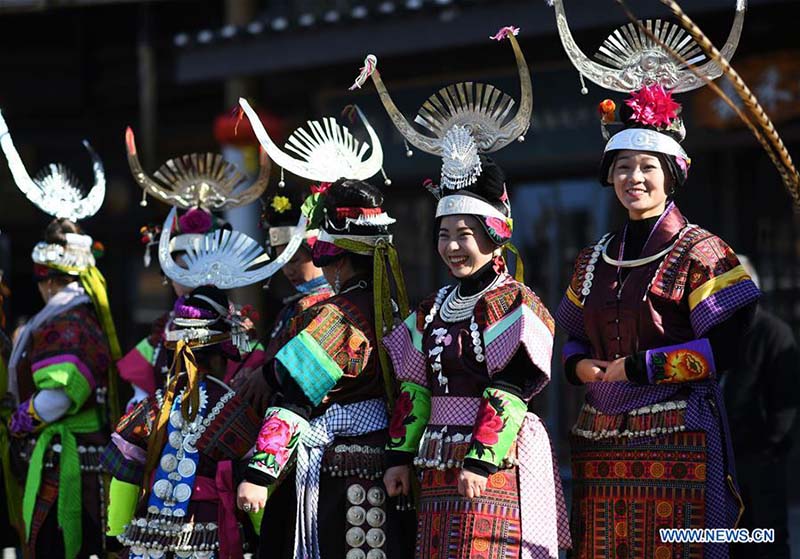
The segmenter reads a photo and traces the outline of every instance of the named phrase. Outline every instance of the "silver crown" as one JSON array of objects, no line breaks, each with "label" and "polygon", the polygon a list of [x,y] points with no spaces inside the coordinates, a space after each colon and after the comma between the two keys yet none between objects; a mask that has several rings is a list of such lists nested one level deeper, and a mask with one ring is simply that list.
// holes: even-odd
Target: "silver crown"
[{"label": "silver crown", "polygon": [[241,232],[225,230],[219,230],[206,234],[201,242],[187,246],[184,258],[186,268],[178,265],[173,258],[170,250],[171,232],[177,219],[175,207],[167,217],[162,230],[158,249],[159,261],[162,271],[171,279],[182,285],[193,288],[203,285],[213,285],[221,289],[232,289],[264,281],[275,273],[290,260],[304,239],[307,221],[305,217],[301,217],[285,250],[272,262],[259,243]]},{"label": "silver crown", "polygon": [[235,208],[249,204],[259,198],[267,187],[271,168],[270,160],[264,152],[260,153],[260,171],[256,180],[252,181],[233,164],[227,161],[219,154],[207,153],[203,154],[195,153],[167,160],[155,173],[153,179],[145,173],[139,160],[133,131],[130,127],[126,131],[126,146],[129,165],[134,178],[145,192],[141,205],[146,205],[146,193],[163,202],[183,209],[200,208],[209,211],[218,211]]},{"label": "silver crown", "polygon": [[410,144],[423,151],[443,158],[442,187],[461,188],[472,183],[481,171],[477,154],[496,152],[516,140],[522,140],[530,125],[533,104],[531,79],[527,64],[515,36],[519,29],[504,27],[492,38],[496,40],[509,39],[516,59],[521,88],[519,106],[512,117],[512,110],[516,104],[513,98],[491,85],[473,82],[461,82],[444,87],[427,99],[417,113],[414,122],[432,135],[419,132],[407,120],[394,103],[377,69],[377,58],[371,54],[367,56],[360,73],[351,89],[359,88],[371,77],[386,111],[397,128]]},{"label": "silver crown", "polygon": [[[356,112],[366,129],[370,139],[370,143],[360,143],[345,126],[340,126],[333,117],[326,117],[319,121],[308,121],[307,128],[298,128],[289,137],[284,148],[294,153],[297,157],[289,154],[273,142],[256,113],[245,98],[240,98],[239,103],[250,122],[253,130],[262,147],[277,165],[295,175],[317,182],[334,182],[340,179],[367,180],[382,170],[383,158],[382,146],[376,133],[360,109],[355,107]],[[371,148],[370,156],[364,159],[365,154]]]},{"label": "silver crown", "polygon": [[31,179],[15,147],[7,125],[0,110],[0,145],[6,157],[9,168],[16,184],[29,200],[46,213],[57,218],[64,218],[75,221],[95,215],[102,205],[105,196],[106,186],[104,167],[99,157],[87,141],[82,141],[91,158],[94,177],[94,184],[87,194],[77,178],[63,164],[50,164]]},{"label": "silver crown", "polygon": [[[675,93],[690,91],[704,86],[707,80],[713,80],[722,75],[722,68],[711,60],[691,70],[684,64],[674,58],[669,51],[673,50],[693,66],[706,58],[702,51],[689,34],[682,27],[659,20],[648,20],[642,23],[666,48],[632,23],[622,26],[609,35],[595,55],[596,61],[588,57],[575,42],[569,27],[562,0],[550,0],[555,10],[558,31],[564,48],[571,61],[582,76],[609,90],[629,93],[645,86],[660,85]],[[735,52],[742,32],[746,0],[736,0],[735,18],[727,40],[720,52],[725,59],[730,60]]]}]

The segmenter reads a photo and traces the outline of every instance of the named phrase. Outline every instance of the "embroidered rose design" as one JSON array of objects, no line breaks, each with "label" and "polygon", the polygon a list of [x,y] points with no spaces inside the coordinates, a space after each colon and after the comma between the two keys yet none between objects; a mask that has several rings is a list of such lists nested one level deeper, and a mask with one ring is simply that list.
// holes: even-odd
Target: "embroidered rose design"
[{"label": "embroidered rose design", "polygon": [[273,415],[264,423],[258,437],[257,444],[258,451],[274,456],[275,461],[279,467],[285,464],[289,456],[289,447],[292,441],[293,430],[290,424],[276,415]]},{"label": "embroidered rose design", "polygon": [[511,229],[507,221],[496,217],[486,217],[485,220],[486,225],[495,232],[498,237],[503,239],[507,239],[511,237],[512,233]]},{"label": "embroidered rose design", "polygon": [[503,419],[499,416],[497,412],[490,404],[488,400],[483,400],[479,409],[473,434],[473,439],[478,442],[484,445],[489,446],[496,444],[499,439],[499,434],[502,430],[504,426]]},{"label": "embroidered rose design", "polygon": [[393,439],[404,439],[407,431],[407,425],[413,422],[416,418],[410,413],[413,411],[413,401],[408,392],[402,391],[395,404],[395,409],[390,422],[389,429],[389,436]]}]

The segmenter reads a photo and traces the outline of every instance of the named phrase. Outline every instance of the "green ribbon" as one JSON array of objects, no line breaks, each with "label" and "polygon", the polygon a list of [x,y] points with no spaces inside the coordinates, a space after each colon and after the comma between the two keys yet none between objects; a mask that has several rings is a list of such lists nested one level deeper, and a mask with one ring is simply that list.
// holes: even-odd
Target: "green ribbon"
[{"label": "green ribbon", "polygon": [[45,427],[39,435],[30,460],[26,479],[23,502],[23,512],[26,540],[30,540],[31,525],[35,506],[41,482],[45,454],[54,436],[59,436],[62,449],[59,460],[59,489],[57,501],[57,522],[63,533],[65,552],[65,556],[69,559],[76,558],[82,544],[82,513],[81,508],[82,496],[80,464],[75,435],[96,432],[101,428],[103,423],[97,408],[92,408],[75,415],[67,417]]},{"label": "green ribbon", "polygon": [[375,321],[375,333],[378,340],[378,354],[388,399],[390,413],[393,409],[394,401],[394,386],[395,382],[389,357],[380,340],[386,333],[386,328],[393,323],[393,314],[391,294],[390,274],[395,285],[397,297],[397,303],[400,316],[407,316],[409,312],[409,306],[407,292],[398,254],[393,244],[388,239],[381,239],[374,245],[352,239],[341,238],[334,241],[335,246],[357,254],[372,254],[374,263],[373,276],[373,286]]},{"label": "green ribbon", "polygon": [[504,257],[507,261],[507,253],[510,252],[515,255],[515,272],[514,277],[517,282],[524,283],[524,266],[522,258],[520,253],[516,246],[513,243],[509,242],[503,247]]}]

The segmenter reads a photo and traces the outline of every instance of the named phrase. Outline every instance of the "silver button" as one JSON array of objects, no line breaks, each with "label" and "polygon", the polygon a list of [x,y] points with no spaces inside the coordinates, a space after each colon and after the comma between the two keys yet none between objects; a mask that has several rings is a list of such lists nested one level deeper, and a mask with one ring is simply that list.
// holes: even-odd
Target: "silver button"
[{"label": "silver button", "polygon": [[386,555],[382,550],[378,549],[371,549],[367,555],[366,554],[366,559],[386,559]]},{"label": "silver button", "polygon": [[347,497],[348,501],[354,505],[359,505],[364,502],[365,498],[365,491],[363,487],[359,484],[353,484],[348,487],[347,492]]},{"label": "silver button", "polygon": [[179,462],[178,467],[178,471],[181,476],[185,478],[189,477],[195,474],[196,470],[196,465],[194,461],[188,458],[184,458]]},{"label": "silver button", "polygon": [[179,483],[175,488],[173,494],[175,500],[182,503],[188,501],[191,496],[192,490],[190,486],[185,483]]},{"label": "silver button", "polygon": [[367,544],[371,547],[376,548],[382,547],[386,540],[385,534],[383,530],[379,528],[372,528],[367,532],[366,537]]},{"label": "silver button", "polygon": [[178,431],[174,431],[169,434],[168,439],[170,446],[177,449],[181,447],[183,440],[182,434]]},{"label": "silver button", "polygon": [[381,508],[373,507],[367,512],[366,516],[366,520],[369,525],[374,528],[381,527],[385,522],[386,518],[386,514]]},{"label": "silver button", "polygon": [[178,462],[176,456],[173,454],[166,454],[161,457],[160,464],[161,468],[167,473],[169,473],[176,469]]},{"label": "silver button", "polygon": [[366,538],[365,533],[363,529],[359,527],[351,527],[346,533],[346,540],[347,544],[351,547],[359,547],[363,545]]},{"label": "silver button", "polygon": [[379,487],[371,487],[367,493],[367,498],[370,504],[376,507],[381,505],[384,503],[386,495],[383,489]]},{"label": "silver button", "polygon": [[366,559],[367,556],[362,549],[350,549],[346,555],[346,559]]},{"label": "silver button", "polygon": [[366,512],[364,508],[360,506],[352,506],[347,511],[346,516],[348,523],[355,526],[359,526],[363,524],[365,520],[366,516]]}]

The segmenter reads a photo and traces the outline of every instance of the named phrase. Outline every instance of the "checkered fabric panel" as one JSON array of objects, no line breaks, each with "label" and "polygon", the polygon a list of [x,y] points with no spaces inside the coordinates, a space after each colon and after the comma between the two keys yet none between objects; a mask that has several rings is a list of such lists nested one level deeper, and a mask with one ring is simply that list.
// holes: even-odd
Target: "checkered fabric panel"
[{"label": "checkered fabric panel", "polygon": [[408,328],[404,323],[394,328],[382,341],[391,359],[395,374],[398,380],[412,382],[424,386],[428,386],[425,357],[414,346]]},{"label": "checkered fabric panel", "polygon": [[760,299],[761,292],[751,280],[744,280],[719,291],[702,300],[693,310],[690,315],[693,330],[698,337],[702,337],[712,328],[720,324],[729,318],[738,310]]}]

